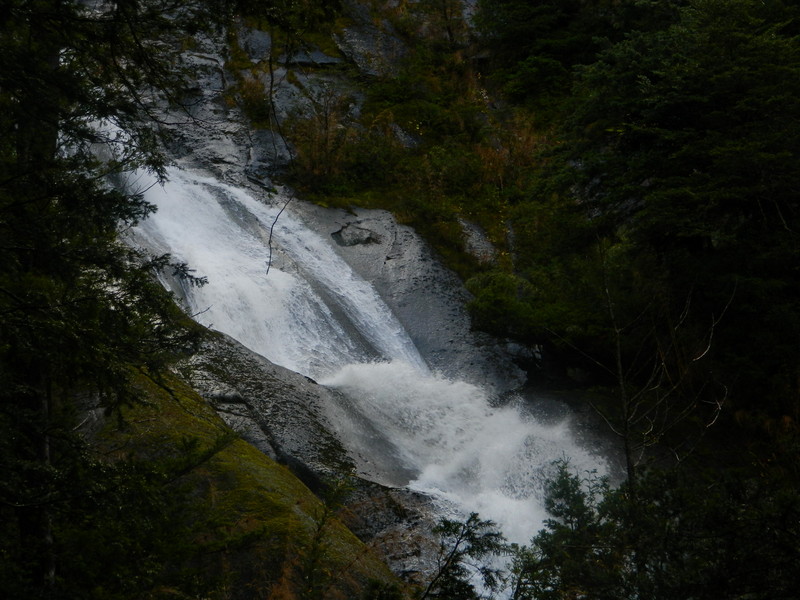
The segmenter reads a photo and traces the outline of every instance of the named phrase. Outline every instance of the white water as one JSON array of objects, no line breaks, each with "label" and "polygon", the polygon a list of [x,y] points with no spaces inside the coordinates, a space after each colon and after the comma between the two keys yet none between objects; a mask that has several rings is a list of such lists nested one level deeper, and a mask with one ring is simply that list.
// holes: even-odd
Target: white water
[{"label": "white water", "polygon": [[[494,520],[509,540],[521,544],[527,543],[547,516],[542,506],[544,487],[547,479],[554,474],[553,460],[568,459],[576,470],[606,469],[601,460],[582,449],[574,441],[567,422],[546,426],[524,415],[517,406],[492,407],[485,392],[476,386],[435,376],[421,377],[409,364],[395,363],[349,365],[321,383],[344,391],[357,408],[359,414],[395,445],[397,458],[416,475],[408,484],[411,488],[429,493],[440,500],[443,512],[478,512],[482,518]],[[348,436],[357,448],[366,452],[373,440],[359,441],[359,431],[349,431]]]},{"label": "white water", "polygon": [[272,266],[267,274],[269,258],[268,242],[270,229],[282,205],[271,206],[258,201],[245,191],[202,176],[174,169],[169,172],[169,182],[163,186],[154,185],[152,178],[142,175],[128,185],[145,190],[145,199],[158,207],[157,213],[138,228],[138,233],[154,249],[170,253],[175,259],[186,262],[208,278],[210,284],[198,289],[184,291],[189,309],[202,324],[224,332],[276,363],[312,377],[323,377],[348,364],[374,359],[403,360],[413,365],[422,373],[427,373],[427,366],[400,324],[371,285],[356,275],[323,238],[302,225],[287,212],[282,213],[274,228],[273,243],[281,252]]},{"label": "white water", "polygon": [[312,377],[344,393],[351,403],[334,414],[344,443],[357,454],[368,458],[379,448],[388,455],[372,461],[387,472],[374,474],[377,480],[390,481],[432,494],[440,501],[443,511],[465,514],[475,512],[498,523],[509,540],[526,544],[546,517],[542,505],[543,484],[556,459],[568,458],[576,469],[606,471],[605,463],[576,444],[567,422],[545,426],[512,406],[493,408],[485,391],[463,382],[449,380],[433,375],[399,322],[369,283],[358,277],[328,242],[285,211],[273,231],[274,261],[267,274],[269,230],[283,202],[271,206],[254,198],[250,193],[203,176],[175,169],[169,173],[170,181],[162,188],[143,175],[131,185],[146,190],[145,197],[159,209],[136,230],[137,239],[155,251],[166,252],[196,268],[210,282],[205,287],[181,291],[197,321],[226,333],[276,363]]}]

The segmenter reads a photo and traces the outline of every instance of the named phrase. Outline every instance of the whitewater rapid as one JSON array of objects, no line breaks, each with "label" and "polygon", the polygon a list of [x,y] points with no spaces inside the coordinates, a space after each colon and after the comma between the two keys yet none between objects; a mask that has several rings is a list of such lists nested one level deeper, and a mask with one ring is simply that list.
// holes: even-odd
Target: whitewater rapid
[{"label": "whitewater rapid", "polygon": [[[429,494],[437,500],[442,513],[457,520],[472,511],[497,523],[508,540],[520,544],[527,544],[547,517],[543,502],[546,483],[555,473],[554,461],[568,460],[575,471],[607,473],[604,461],[576,444],[568,419],[546,425],[525,414],[520,400],[497,407],[491,406],[491,399],[483,389],[465,382],[451,380],[435,375],[422,376],[406,362],[349,365],[321,383],[346,393],[355,406],[360,419],[338,419],[341,424],[351,424],[345,435],[353,449],[366,454],[375,444],[375,436],[383,436],[393,450],[398,461],[413,473],[406,485],[410,488]],[[363,420],[372,426],[364,429]]]},{"label": "whitewater rapid", "polygon": [[497,407],[484,389],[433,373],[396,317],[370,283],[358,276],[336,252],[332,243],[307,227],[289,210],[281,212],[288,198],[280,189],[269,198],[259,198],[251,191],[225,184],[203,174],[172,168],[163,187],[143,173],[130,176],[129,187],[140,190],[157,211],[134,230],[135,241],[153,252],[167,252],[195,268],[209,283],[201,288],[188,288],[175,279],[164,280],[198,322],[225,333],[275,363],[308,376],[342,393],[348,404],[329,409],[343,444],[356,456],[362,457],[365,469],[377,481],[424,491],[436,499],[443,513],[455,517],[475,512],[496,522],[510,541],[525,545],[547,517],[543,507],[544,484],[553,471],[554,460],[568,459],[575,470],[608,473],[605,461],[577,444],[568,419],[546,426],[529,415],[513,400]]}]

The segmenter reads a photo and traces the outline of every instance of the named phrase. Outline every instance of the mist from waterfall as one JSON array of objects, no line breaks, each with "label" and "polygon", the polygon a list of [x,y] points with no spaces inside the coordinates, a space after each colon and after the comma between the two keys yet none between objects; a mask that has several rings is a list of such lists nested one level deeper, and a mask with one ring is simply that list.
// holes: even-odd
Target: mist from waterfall
[{"label": "mist from waterfall", "polygon": [[[604,460],[579,446],[567,421],[545,425],[532,417],[513,401],[495,407],[486,390],[432,373],[402,326],[371,284],[357,275],[334,249],[331,241],[310,230],[288,210],[275,219],[287,199],[278,192],[266,203],[251,192],[199,174],[176,169],[169,171],[169,181],[161,187],[143,173],[131,176],[130,186],[144,191],[146,199],[159,210],[135,229],[136,242],[155,252],[166,252],[193,267],[210,282],[202,288],[183,288],[178,281],[165,280],[198,322],[227,334],[273,362],[306,375],[343,393],[346,402],[329,410],[343,443],[364,462],[364,469],[377,481],[427,492],[437,499],[443,513],[456,517],[475,512],[498,523],[508,539],[524,545],[539,528],[546,515],[543,508],[543,487],[556,459],[568,459],[576,470],[608,471]],[[274,249],[270,260],[269,236]]]}]

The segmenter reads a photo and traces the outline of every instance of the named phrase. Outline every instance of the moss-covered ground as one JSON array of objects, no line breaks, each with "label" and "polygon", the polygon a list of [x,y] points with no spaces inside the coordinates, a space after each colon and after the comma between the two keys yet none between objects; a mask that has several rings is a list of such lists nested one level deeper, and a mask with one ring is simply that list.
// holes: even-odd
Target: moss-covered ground
[{"label": "moss-covered ground", "polygon": [[[173,517],[182,521],[176,531],[185,539],[172,541],[179,550],[163,567],[174,575],[167,580],[181,580],[214,598],[357,598],[388,587],[397,588],[397,582],[386,566],[336,518],[336,502],[321,502],[290,471],[235,435],[200,396],[181,380],[171,377],[156,381],[142,374],[135,378],[145,403],[123,409],[118,418],[109,420],[97,437],[98,446],[111,461],[136,460],[156,464],[164,475],[163,485],[174,491]],[[153,590],[153,597],[173,597],[178,593],[174,586]]]}]

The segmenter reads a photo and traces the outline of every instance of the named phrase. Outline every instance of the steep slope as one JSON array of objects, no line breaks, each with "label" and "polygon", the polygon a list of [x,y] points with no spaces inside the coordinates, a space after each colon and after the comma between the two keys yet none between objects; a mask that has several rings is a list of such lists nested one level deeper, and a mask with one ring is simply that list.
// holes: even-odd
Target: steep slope
[{"label": "steep slope", "polygon": [[[165,579],[197,580],[193,585],[217,597],[233,598],[276,597],[357,597],[374,588],[398,587],[398,582],[379,558],[342,525],[338,516],[342,493],[330,486],[320,495],[329,497],[327,504],[318,498],[286,468],[235,434],[200,396],[176,376],[158,382],[141,375],[136,383],[148,403],[124,410],[119,421],[107,421],[95,435],[97,448],[112,460],[144,460],[161,465],[169,474],[165,484],[180,500],[176,513],[183,539],[172,539],[173,546],[182,550],[164,558]],[[153,589],[153,597],[170,596],[170,589]]]}]

